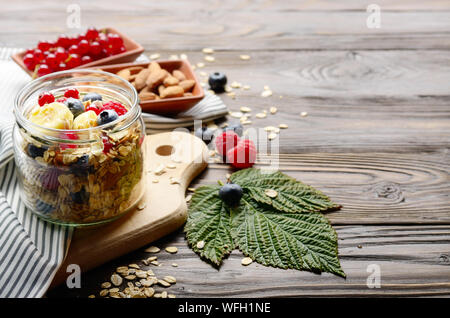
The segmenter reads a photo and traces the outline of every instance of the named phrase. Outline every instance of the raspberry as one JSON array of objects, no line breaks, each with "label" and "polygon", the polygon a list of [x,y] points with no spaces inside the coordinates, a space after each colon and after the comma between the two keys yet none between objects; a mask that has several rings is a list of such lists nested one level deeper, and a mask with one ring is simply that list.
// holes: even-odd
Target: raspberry
[{"label": "raspberry", "polygon": [[48,92],[44,92],[39,95],[38,100],[39,105],[42,106],[46,104],[51,103],[55,101],[55,99],[54,95]]},{"label": "raspberry", "polygon": [[[75,133],[71,133],[67,132],[61,134],[61,138],[65,138],[71,140],[75,140],[79,139],[77,135]],[[68,148],[72,148],[72,149],[77,147],[77,146],[73,144],[69,144],[61,143],[60,145],[60,149],[63,150],[64,150]]]},{"label": "raspberry", "polygon": [[102,110],[102,109],[99,108],[95,105],[97,104],[92,103],[90,104],[84,108],[86,112],[90,111],[94,111],[98,116]]},{"label": "raspberry", "polygon": [[112,148],[113,144],[110,142],[108,137],[104,136],[103,135],[102,139],[104,147],[103,151],[105,154],[108,153],[111,148]]},{"label": "raspberry", "polygon": [[219,154],[225,157],[228,151],[234,148],[238,143],[240,139],[238,135],[233,131],[225,131],[220,135],[215,138],[215,142],[217,150]]},{"label": "raspberry", "polygon": [[123,114],[127,113],[127,109],[121,104],[117,102],[111,101],[104,103],[102,109],[101,107],[101,111],[106,110],[113,110],[120,116],[125,115]]},{"label": "raspberry", "polygon": [[251,167],[255,163],[257,154],[256,148],[254,144],[251,140],[247,139],[241,139],[237,145],[237,146],[227,152],[227,156],[228,162],[230,162],[235,168],[242,169]]},{"label": "raspberry", "polygon": [[79,98],[79,91],[77,89],[73,88],[66,90],[64,94],[64,97],[69,98],[71,97],[77,99]]}]

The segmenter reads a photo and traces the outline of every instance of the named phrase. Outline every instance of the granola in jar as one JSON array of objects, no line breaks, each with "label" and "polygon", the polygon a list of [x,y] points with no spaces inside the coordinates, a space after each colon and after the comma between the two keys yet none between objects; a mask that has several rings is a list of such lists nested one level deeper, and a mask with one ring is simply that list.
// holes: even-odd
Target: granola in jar
[{"label": "granola in jar", "polygon": [[33,125],[33,129],[19,123],[14,131],[15,147],[15,159],[17,164],[22,193],[22,198],[27,206],[40,216],[49,221],[61,224],[81,226],[101,223],[112,220],[128,211],[138,203],[143,194],[144,153],[143,149],[144,129],[139,109],[115,98],[114,94],[102,94],[94,92],[92,88],[84,90],[72,87],[68,89],[41,93],[34,105],[25,110],[23,114],[27,124]]}]

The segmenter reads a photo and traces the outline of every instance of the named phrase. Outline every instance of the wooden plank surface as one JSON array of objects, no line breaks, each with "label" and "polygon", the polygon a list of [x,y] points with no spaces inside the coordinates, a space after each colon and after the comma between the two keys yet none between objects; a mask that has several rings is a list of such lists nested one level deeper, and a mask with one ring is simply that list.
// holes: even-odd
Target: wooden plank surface
[{"label": "wooden plank surface", "polygon": [[[449,176],[450,152],[450,2],[441,0],[422,1],[382,0],[376,2],[381,8],[381,29],[366,28],[366,3],[357,0],[281,1],[155,1],[135,0],[125,2],[97,1],[79,1],[82,11],[82,25],[114,26],[145,46],[148,54],[159,52],[164,59],[172,54],[186,53],[193,64],[203,61],[202,47],[214,47],[216,60],[196,72],[204,80],[200,72],[224,71],[231,80],[252,86],[249,91],[237,91],[235,99],[221,95],[231,110],[247,105],[256,111],[278,106],[278,114],[262,119],[252,118],[254,128],[286,123],[290,128],[280,133],[280,169],[322,190],[344,206],[342,210],[327,215],[337,228],[342,265],[348,276],[346,280],[330,275],[268,268],[255,264],[245,267],[240,265],[241,253],[235,250],[219,271],[203,262],[188,248],[183,233],[178,232],[156,243],[161,247],[175,244],[180,250],[175,256],[163,252],[158,255],[163,266],[154,269],[156,275],[173,274],[179,281],[170,291],[180,297],[236,296],[241,297],[304,296],[450,296],[450,181]],[[27,1],[15,2],[0,0],[0,46],[30,47],[39,39],[53,38],[66,31],[66,6],[73,1]],[[62,286],[50,292],[49,297],[85,297],[100,290],[99,284],[108,278],[116,266],[139,262],[147,253],[136,251],[83,275],[81,290],[70,290]],[[194,186],[216,182],[230,170],[226,166],[214,164],[194,182]],[[366,284],[369,264],[380,265],[382,289],[369,289]],[[259,97],[264,85],[269,85],[275,94],[269,98]],[[251,54],[251,61],[240,61],[239,54]],[[260,163],[263,167],[267,159],[262,155]],[[170,267],[171,262],[179,263],[179,268]],[[298,116],[303,111],[309,112],[307,117]]]}]

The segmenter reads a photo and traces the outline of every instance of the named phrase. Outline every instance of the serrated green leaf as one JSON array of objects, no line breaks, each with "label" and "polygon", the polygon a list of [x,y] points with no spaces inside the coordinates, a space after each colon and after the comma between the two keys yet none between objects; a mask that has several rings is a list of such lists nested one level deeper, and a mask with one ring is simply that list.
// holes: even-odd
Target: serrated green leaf
[{"label": "serrated green leaf", "polygon": [[331,272],[345,278],[345,274],[341,268],[337,255],[337,235],[325,217],[319,213],[282,213],[269,206],[253,201],[251,194],[244,194],[240,206],[232,211],[232,234],[235,241],[244,254],[262,264],[283,268],[294,268],[300,270],[307,270],[315,272]]},{"label": "serrated green leaf", "polygon": [[[194,251],[202,257],[207,259],[216,265],[220,265],[224,257],[230,253],[235,247],[231,234],[231,228],[229,211],[218,195],[219,186],[204,186],[197,189],[192,197],[190,205],[188,219],[185,228],[186,235],[189,243]],[[197,247],[197,243],[204,240],[205,244],[201,249]]]},{"label": "serrated green leaf", "polygon": [[[316,212],[339,208],[340,206],[332,202],[326,195],[310,186],[305,184],[278,171],[270,173],[263,173],[260,169],[249,168],[232,174],[231,179],[232,182],[240,185],[246,193],[247,193],[256,201],[273,206],[277,210],[288,212]],[[274,199],[265,194],[265,190],[274,190],[279,193]]]}]

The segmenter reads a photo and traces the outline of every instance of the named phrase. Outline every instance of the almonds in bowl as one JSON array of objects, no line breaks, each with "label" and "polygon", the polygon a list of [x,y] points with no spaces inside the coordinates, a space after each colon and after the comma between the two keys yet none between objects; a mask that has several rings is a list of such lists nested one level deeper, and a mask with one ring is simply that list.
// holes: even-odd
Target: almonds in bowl
[{"label": "almonds in bowl", "polygon": [[113,73],[127,80],[135,87],[139,94],[141,108],[144,112],[168,115],[175,115],[189,109],[199,102],[204,96],[204,92],[193,71],[189,63],[184,60],[170,60],[166,61],[154,61],[150,63],[130,63],[113,65],[101,67],[101,70]]}]

